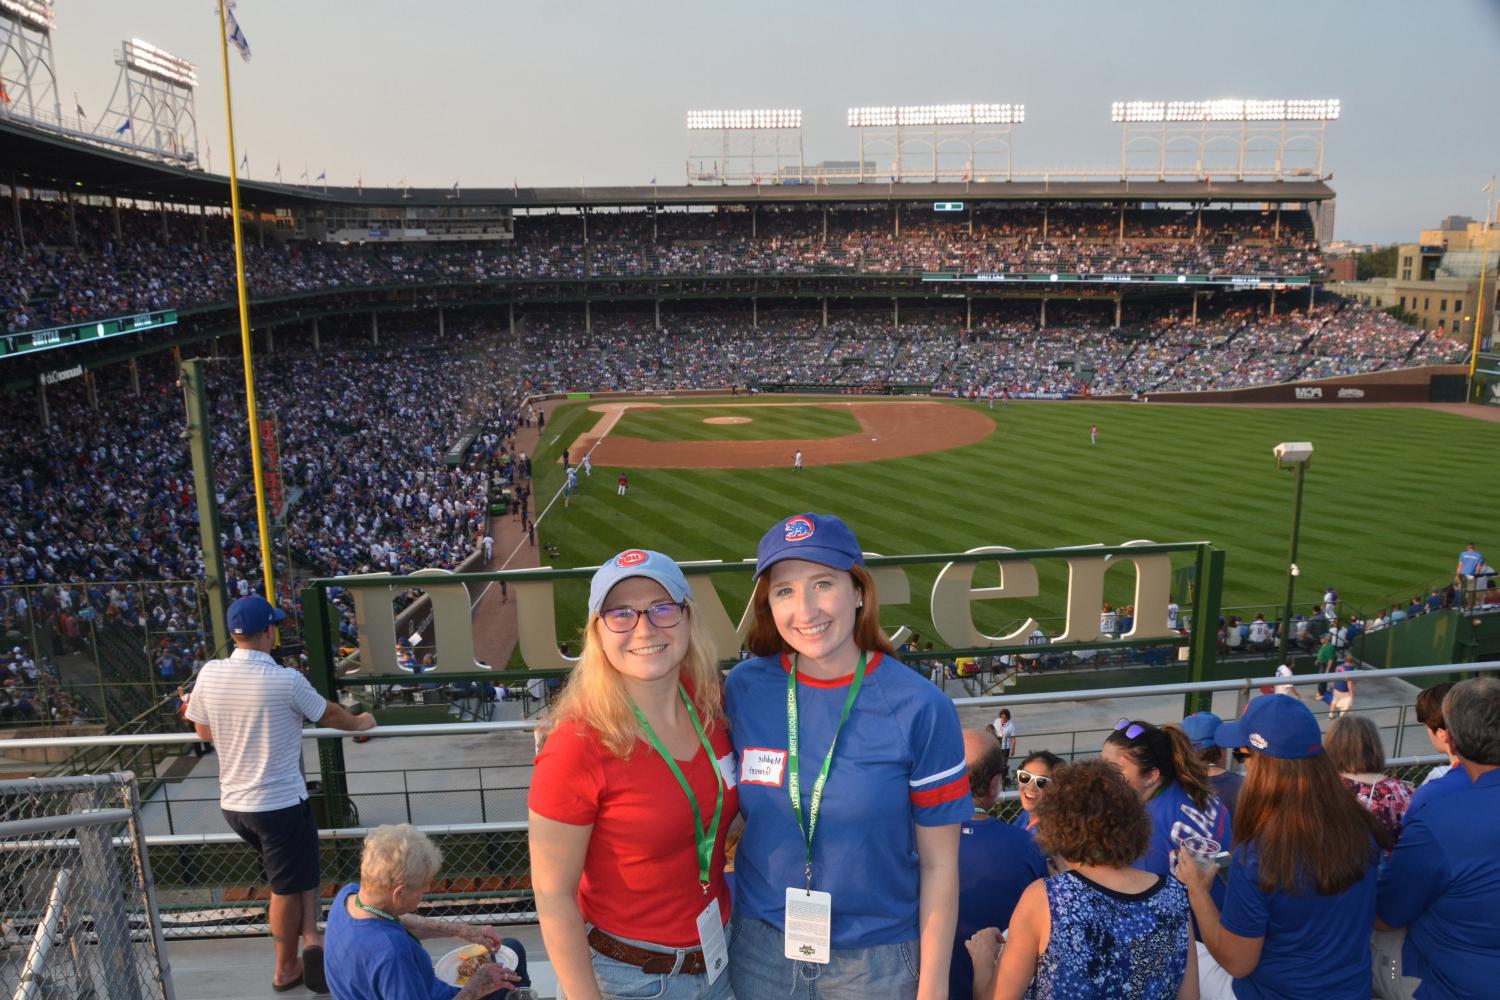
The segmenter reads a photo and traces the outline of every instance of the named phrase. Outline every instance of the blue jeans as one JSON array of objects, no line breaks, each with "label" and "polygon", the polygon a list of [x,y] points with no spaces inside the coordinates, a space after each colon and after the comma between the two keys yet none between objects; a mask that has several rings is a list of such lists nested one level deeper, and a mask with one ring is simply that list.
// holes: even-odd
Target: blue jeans
[{"label": "blue jeans", "polygon": [[827,965],[789,960],[784,957],[783,931],[765,922],[748,918],[735,918],[731,921],[734,931],[730,947],[730,975],[736,1000],[891,1000],[916,1000],[919,963],[917,941],[911,941],[853,949],[833,949],[831,961]]},{"label": "blue jeans", "polygon": [[[649,974],[636,967],[602,955],[590,948],[590,954],[594,972],[603,1000],[734,1000],[728,972],[721,974],[715,983],[710,985],[707,974]],[[670,949],[653,943],[610,935],[638,948],[682,956],[685,952],[679,949]],[[726,938],[730,933],[730,927],[725,925]]]}]

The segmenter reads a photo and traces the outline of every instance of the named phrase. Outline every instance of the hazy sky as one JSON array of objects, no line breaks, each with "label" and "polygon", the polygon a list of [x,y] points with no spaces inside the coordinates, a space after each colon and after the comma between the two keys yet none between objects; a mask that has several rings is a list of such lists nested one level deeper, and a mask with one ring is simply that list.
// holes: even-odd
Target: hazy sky
[{"label": "hazy sky", "polygon": [[[687,144],[683,113],[690,108],[797,107],[805,111],[806,162],[857,157],[857,135],[845,125],[845,108],[860,104],[1025,102],[1028,122],[1015,131],[1016,167],[1117,165],[1121,133],[1107,118],[1111,100],[1234,97],[1338,97],[1344,117],[1329,127],[1326,160],[1338,194],[1336,238],[1372,241],[1406,240],[1447,214],[1484,215],[1483,185],[1500,167],[1495,95],[1500,83],[1500,0],[1265,0],[1249,5],[1212,0],[1046,3],[763,2],[758,4],[573,2],[531,3],[467,0],[241,0],[238,12],[254,61],[232,63],[238,143],[257,178],[269,179],[278,159],[288,182],[326,170],[332,184],[388,185],[406,176],[414,186],[540,185],[681,183]],[[92,118],[100,117],[115,85],[118,42],[136,36],[199,64],[199,144],[218,173],[228,168],[213,0],[56,0],[55,62],[66,115],[74,95]]]}]

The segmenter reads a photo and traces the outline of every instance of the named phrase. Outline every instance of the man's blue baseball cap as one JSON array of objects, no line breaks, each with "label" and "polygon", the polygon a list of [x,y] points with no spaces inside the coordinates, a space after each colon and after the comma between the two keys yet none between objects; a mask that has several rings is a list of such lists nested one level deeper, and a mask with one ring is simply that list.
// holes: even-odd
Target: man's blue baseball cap
[{"label": "man's blue baseball cap", "polygon": [[856,565],[863,565],[862,553],[854,534],[842,520],[832,515],[806,513],[787,517],[768,530],[759,542],[755,572],[757,578],[777,562],[787,559],[799,559],[814,562],[839,570],[847,570]]},{"label": "man's blue baseball cap", "polygon": [[1214,745],[1215,735],[1223,720],[1213,712],[1201,711],[1182,719],[1181,728],[1187,736],[1196,750],[1202,750]]},{"label": "man's blue baseball cap", "polygon": [[285,612],[273,606],[261,595],[251,595],[236,600],[230,604],[226,614],[226,624],[233,635],[251,635],[260,633],[272,625],[280,622],[288,616]]},{"label": "man's blue baseball cap", "polygon": [[656,582],[666,590],[672,601],[680,603],[690,596],[690,586],[678,565],[669,557],[659,552],[647,550],[629,549],[619,553],[598,568],[591,580],[588,607],[590,613],[599,613],[610,591],[623,580],[634,577],[642,577]]},{"label": "man's blue baseball cap", "polygon": [[1281,694],[1269,694],[1254,698],[1240,719],[1223,723],[1216,731],[1215,741],[1219,746],[1228,748],[1249,747],[1268,756],[1283,759],[1300,759],[1311,758],[1322,752],[1321,731],[1311,711],[1297,698]]}]

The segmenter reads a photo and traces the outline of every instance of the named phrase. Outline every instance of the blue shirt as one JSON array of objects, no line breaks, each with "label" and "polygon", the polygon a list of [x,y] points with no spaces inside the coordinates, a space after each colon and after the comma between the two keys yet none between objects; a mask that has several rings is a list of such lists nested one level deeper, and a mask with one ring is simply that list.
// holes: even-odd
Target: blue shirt
[{"label": "blue shirt", "polygon": [[1403,972],[1423,980],[1415,995],[1421,999],[1493,996],[1500,978],[1500,847],[1495,831],[1500,828],[1500,771],[1490,771],[1466,787],[1427,800],[1414,818],[1409,809],[1401,836],[1382,870],[1379,885],[1378,914],[1387,925],[1408,928],[1403,951]]},{"label": "blue shirt", "polygon": [[992,817],[977,817],[964,822],[960,829],[959,854],[959,899],[955,941],[950,971],[949,1000],[971,1000],[973,969],[965,944],[968,938],[984,927],[1007,928],[1020,896],[1031,882],[1046,876],[1046,862],[1030,833],[1023,828],[1005,824]]},{"label": "blue shirt", "polygon": [[[832,948],[849,949],[917,940],[919,874],[914,827],[960,824],[973,814],[958,717],[952,702],[933,684],[877,654],[867,664],[864,682],[837,742],[812,847],[813,888],[832,894]],[[747,659],[730,671],[725,683],[725,705],[740,763],[740,810],[746,822],[736,857],[735,905],[742,915],[783,927],[786,888],[804,886],[805,837],[792,812],[787,785],[787,660],[781,655]],[[797,685],[802,813],[807,820],[812,788],[836,730],[851,676],[826,681],[799,675]]]},{"label": "blue shirt", "polygon": [[1231,847],[1229,811],[1217,794],[1210,794],[1202,810],[1197,807],[1178,782],[1174,781],[1162,788],[1145,806],[1152,823],[1151,840],[1146,853],[1132,867],[1165,876],[1173,874],[1172,854],[1185,840],[1197,842],[1203,853],[1213,853]]},{"label": "blue shirt", "polygon": [[1248,976],[1234,980],[1234,994],[1240,1000],[1369,1000],[1371,993],[1371,962],[1370,939],[1375,913],[1377,852],[1372,845],[1364,877],[1339,894],[1263,892],[1259,886],[1258,856],[1253,842],[1237,850],[1230,867],[1227,891],[1220,922],[1227,931],[1247,938],[1264,938],[1259,964]]},{"label": "blue shirt", "polygon": [[1418,787],[1413,793],[1407,809],[1403,816],[1403,823],[1409,822],[1416,814],[1417,810],[1432,802],[1449,794],[1470,788],[1473,784],[1464,768],[1460,765],[1454,765],[1443,775]]},{"label": "blue shirt", "polygon": [[338,892],[330,908],[324,944],[326,977],[334,1000],[452,1000],[460,989],[437,980],[432,959],[420,943],[399,924],[380,918],[356,919],[347,915],[347,899],[359,890],[357,883],[350,883]]},{"label": "blue shirt", "polygon": [[1483,555],[1476,550],[1466,549],[1460,553],[1458,562],[1460,574],[1472,576],[1476,575],[1478,567],[1483,561]]}]

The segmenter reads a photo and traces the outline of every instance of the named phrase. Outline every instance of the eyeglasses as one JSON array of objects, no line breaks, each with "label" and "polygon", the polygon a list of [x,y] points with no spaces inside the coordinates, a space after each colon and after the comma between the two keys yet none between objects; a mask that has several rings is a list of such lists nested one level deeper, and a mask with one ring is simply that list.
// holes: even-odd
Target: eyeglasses
[{"label": "eyeglasses", "polygon": [[1123,731],[1127,739],[1135,739],[1141,736],[1145,729],[1143,725],[1139,723],[1132,723],[1128,718],[1122,718],[1114,725],[1114,731],[1119,732]]},{"label": "eyeglasses", "polygon": [[1245,748],[1236,748],[1231,751],[1233,757],[1237,762],[1244,763],[1253,756],[1253,751]]},{"label": "eyeglasses", "polygon": [[1050,776],[1037,774],[1024,770],[1018,769],[1016,775],[1018,784],[1023,785],[1029,785],[1034,784],[1036,789],[1039,791],[1045,788],[1053,780]]},{"label": "eyeglasses", "polygon": [[613,608],[602,611],[600,617],[608,630],[618,633],[626,633],[634,630],[643,614],[654,627],[665,629],[677,626],[683,619],[685,608],[684,603],[666,602],[641,610],[627,607]]}]

